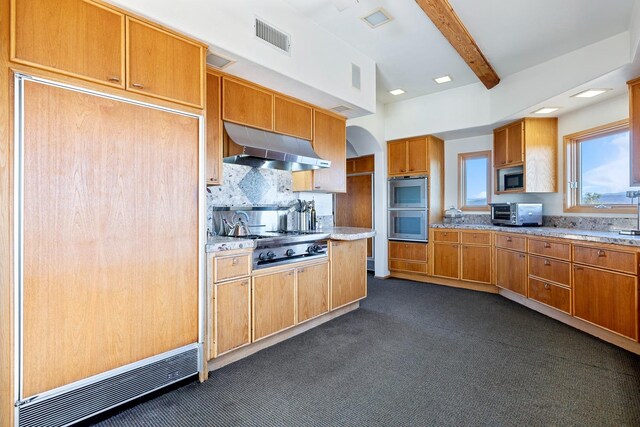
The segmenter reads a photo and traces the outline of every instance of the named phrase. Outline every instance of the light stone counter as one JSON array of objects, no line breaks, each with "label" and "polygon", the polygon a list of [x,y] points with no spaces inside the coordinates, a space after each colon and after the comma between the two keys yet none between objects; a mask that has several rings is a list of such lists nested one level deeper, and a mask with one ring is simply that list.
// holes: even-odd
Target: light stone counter
[{"label": "light stone counter", "polygon": [[606,243],[623,245],[640,247],[640,236],[629,236],[621,235],[616,231],[597,231],[569,228],[541,227],[510,227],[481,224],[431,224],[430,228],[440,228],[470,230],[484,230],[505,232],[529,235],[534,236],[564,238],[568,239],[599,243]]},{"label": "light stone counter", "polygon": [[254,240],[248,239],[224,236],[211,236],[207,242],[206,247],[206,252],[208,253],[241,249],[252,248],[254,247]]},{"label": "light stone counter", "polygon": [[330,227],[328,228],[324,228],[319,231],[330,233],[329,239],[334,240],[340,240],[344,241],[365,239],[369,238],[374,237],[376,233],[375,230],[367,228],[349,227]]}]

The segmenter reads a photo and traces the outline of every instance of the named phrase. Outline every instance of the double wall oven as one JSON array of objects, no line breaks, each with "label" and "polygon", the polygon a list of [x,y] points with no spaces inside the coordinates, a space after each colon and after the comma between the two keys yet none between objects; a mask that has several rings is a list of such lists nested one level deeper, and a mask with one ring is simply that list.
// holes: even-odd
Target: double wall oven
[{"label": "double wall oven", "polygon": [[401,240],[410,241],[427,242],[428,238],[429,215],[428,214],[428,179],[425,175],[416,177],[408,177],[390,178],[388,181],[388,238],[391,240]]}]

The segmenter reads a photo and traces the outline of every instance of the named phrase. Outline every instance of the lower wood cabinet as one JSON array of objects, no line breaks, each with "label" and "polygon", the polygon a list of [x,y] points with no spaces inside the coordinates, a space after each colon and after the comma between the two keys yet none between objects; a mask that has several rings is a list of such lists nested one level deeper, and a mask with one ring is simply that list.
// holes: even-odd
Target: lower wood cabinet
[{"label": "lower wood cabinet", "polygon": [[515,292],[524,296],[527,296],[527,262],[526,255],[523,253],[500,248],[496,248],[495,252],[496,264],[496,286]]},{"label": "lower wood cabinet", "polygon": [[459,259],[458,254],[459,248],[459,244],[441,243],[433,243],[433,275],[435,276],[454,279],[459,279]]},{"label": "lower wood cabinet", "polygon": [[573,269],[574,287],[574,316],[632,339],[638,340],[638,296],[637,277],[598,269],[574,265]]},{"label": "lower wood cabinet", "polygon": [[461,254],[461,269],[460,276],[461,280],[484,283],[488,284],[491,283],[491,246],[462,245]]},{"label": "lower wood cabinet", "polygon": [[389,270],[394,271],[422,274],[427,274],[427,259],[428,247],[427,243],[404,242],[398,241],[389,241],[388,244]]},{"label": "lower wood cabinet", "polygon": [[250,343],[251,339],[250,310],[251,312],[250,295],[250,277],[239,280],[216,284],[214,292],[214,334],[215,338],[210,350],[210,357],[216,357],[226,352]]},{"label": "lower wood cabinet", "polygon": [[556,284],[546,282],[530,277],[528,281],[528,297],[541,303],[569,314],[571,314],[571,290],[565,287],[559,286]]},{"label": "lower wood cabinet", "polygon": [[329,308],[329,263],[324,263],[297,269],[297,322],[301,323],[328,312]]},{"label": "lower wood cabinet", "polygon": [[284,329],[295,325],[295,307],[296,303],[295,296],[295,269],[257,276],[253,277],[252,295],[253,303],[253,342]]},{"label": "lower wood cabinet", "polygon": [[329,241],[329,247],[331,270],[331,309],[335,309],[366,297],[367,293],[366,258],[367,247],[365,239],[352,241]]}]

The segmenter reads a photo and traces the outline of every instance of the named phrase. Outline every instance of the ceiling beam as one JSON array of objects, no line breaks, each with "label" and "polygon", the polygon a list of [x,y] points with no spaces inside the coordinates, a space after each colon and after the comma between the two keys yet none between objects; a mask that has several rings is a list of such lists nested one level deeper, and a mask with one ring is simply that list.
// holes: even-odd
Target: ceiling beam
[{"label": "ceiling beam", "polygon": [[500,79],[464,25],[447,0],[415,0],[416,2],[449,42],[485,86],[488,90],[499,84]]}]

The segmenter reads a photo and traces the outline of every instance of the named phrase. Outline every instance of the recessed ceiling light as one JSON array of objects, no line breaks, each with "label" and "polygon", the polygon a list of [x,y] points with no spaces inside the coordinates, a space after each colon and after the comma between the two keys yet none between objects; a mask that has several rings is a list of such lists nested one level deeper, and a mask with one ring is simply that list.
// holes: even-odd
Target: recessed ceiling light
[{"label": "recessed ceiling light", "polygon": [[571,96],[574,97],[585,98],[589,98],[597,96],[613,89],[589,89]]},{"label": "recessed ceiling light", "polygon": [[389,93],[395,96],[397,96],[405,93],[406,92],[402,89],[398,88],[399,89],[396,89],[389,91]]},{"label": "recessed ceiling light", "polygon": [[364,20],[371,28],[376,28],[391,21],[393,17],[381,7],[370,12],[365,16],[360,19]]},{"label": "recessed ceiling light", "polygon": [[560,108],[558,107],[543,107],[531,113],[536,114],[548,114],[556,111]]},{"label": "recessed ceiling light", "polygon": [[445,75],[445,76],[434,78],[434,80],[437,84],[441,84],[449,82],[453,81],[452,80],[452,79],[449,75]]}]

